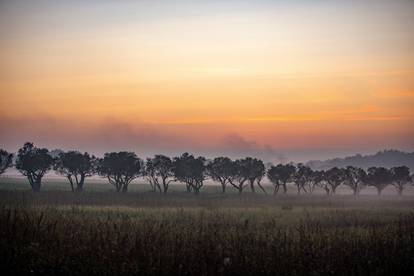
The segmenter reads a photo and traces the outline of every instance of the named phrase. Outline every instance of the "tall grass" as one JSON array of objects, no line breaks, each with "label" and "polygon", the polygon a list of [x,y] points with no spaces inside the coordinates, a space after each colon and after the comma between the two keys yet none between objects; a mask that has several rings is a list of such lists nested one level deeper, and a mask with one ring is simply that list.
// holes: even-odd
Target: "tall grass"
[{"label": "tall grass", "polygon": [[395,274],[406,275],[414,272],[414,213],[408,210],[394,209],[377,210],[366,208],[315,208],[284,204],[265,207],[223,207],[217,208],[193,207],[119,207],[59,205],[48,207],[38,203],[25,205],[7,204],[0,209],[0,267],[5,274],[62,275],[86,274],[91,275],[115,275],[124,274],[147,275],[357,275],[386,275]]}]

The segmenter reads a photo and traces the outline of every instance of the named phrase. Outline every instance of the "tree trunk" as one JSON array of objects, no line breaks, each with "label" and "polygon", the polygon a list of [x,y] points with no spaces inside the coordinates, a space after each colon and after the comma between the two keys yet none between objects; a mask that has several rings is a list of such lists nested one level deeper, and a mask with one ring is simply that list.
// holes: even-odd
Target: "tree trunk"
[{"label": "tree trunk", "polygon": [[259,187],[264,193],[265,194],[267,194],[267,192],[263,187],[260,182],[259,180],[257,183]]},{"label": "tree trunk", "polygon": [[222,189],[222,193],[225,193],[226,191],[226,182],[224,181],[225,182],[221,182]]},{"label": "tree trunk", "polygon": [[83,183],[81,184],[80,182],[76,189],[76,193],[77,192],[79,193],[83,191]]},{"label": "tree trunk", "polygon": [[285,195],[287,192],[287,184],[285,183],[283,183],[283,189]]},{"label": "tree trunk", "polygon": [[158,181],[156,182],[156,186],[157,188],[159,193],[162,193],[162,190],[160,185]]},{"label": "tree trunk", "polygon": [[169,186],[168,185],[165,178],[162,178],[163,184],[163,193],[166,194]]},{"label": "tree trunk", "polygon": [[71,176],[67,176],[68,179],[71,187],[71,191],[74,192],[75,192],[73,183],[72,178]]},{"label": "tree trunk", "polygon": [[381,196],[382,190],[383,189],[377,188],[378,196]]},{"label": "tree trunk", "polygon": [[85,179],[85,176],[81,175],[81,177],[79,183],[77,185],[76,192],[81,192],[83,191],[83,187]]},{"label": "tree trunk", "polygon": [[118,192],[120,192],[122,187],[122,183],[116,182],[115,185],[117,193]]},{"label": "tree trunk", "polygon": [[307,191],[305,187],[305,186],[304,184],[301,188],[306,195]]},{"label": "tree trunk", "polygon": [[253,193],[255,193],[254,180],[253,181],[249,180],[251,189],[252,194]]},{"label": "tree trunk", "polygon": [[38,178],[34,180],[32,188],[33,192],[40,192],[41,186],[41,178]]},{"label": "tree trunk", "polygon": [[126,193],[128,189],[128,186],[125,182],[124,185],[122,187],[122,193]]},{"label": "tree trunk", "polygon": [[273,194],[274,196],[277,195],[279,189],[279,185],[275,185],[274,188]]}]

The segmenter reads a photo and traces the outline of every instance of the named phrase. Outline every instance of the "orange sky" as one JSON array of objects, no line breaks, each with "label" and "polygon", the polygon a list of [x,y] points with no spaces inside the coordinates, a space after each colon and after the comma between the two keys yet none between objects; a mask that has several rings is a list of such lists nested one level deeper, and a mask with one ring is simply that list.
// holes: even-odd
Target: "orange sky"
[{"label": "orange sky", "polygon": [[96,151],[131,149],[148,153],[190,150],[212,154],[225,152],[262,155],[283,152],[289,158],[325,157],[343,153],[366,152],[389,148],[414,150],[414,3],[410,1],[294,1],[290,4],[270,1],[176,1],[173,6],[169,1],[87,1],[68,1],[64,3],[23,1],[5,1],[0,4],[0,115],[0,146],[14,150],[27,139],[48,147],[78,148]]}]

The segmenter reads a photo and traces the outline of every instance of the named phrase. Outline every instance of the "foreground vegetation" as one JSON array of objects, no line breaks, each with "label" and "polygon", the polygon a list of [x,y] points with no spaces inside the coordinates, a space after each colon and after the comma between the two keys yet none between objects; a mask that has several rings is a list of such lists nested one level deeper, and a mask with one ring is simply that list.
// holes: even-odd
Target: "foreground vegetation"
[{"label": "foreground vegetation", "polygon": [[282,196],[275,198],[259,194],[228,194],[206,193],[197,197],[181,192],[161,196],[154,193],[136,193],[124,194],[89,191],[79,194],[62,191],[45,191],[41,193],[33,193],[26,191],[0,191],[0,268],[7,274],[53,275],[62,274],[117,275],[121,274],[150,275],[267,275],[271,274],[294,275],[386,275],[395,274],[406,275],[414,273],[414,199],[410,196],[400,198],[391,196],[380,198],[370,196],[361,196],[357,199],[352,196]]}]

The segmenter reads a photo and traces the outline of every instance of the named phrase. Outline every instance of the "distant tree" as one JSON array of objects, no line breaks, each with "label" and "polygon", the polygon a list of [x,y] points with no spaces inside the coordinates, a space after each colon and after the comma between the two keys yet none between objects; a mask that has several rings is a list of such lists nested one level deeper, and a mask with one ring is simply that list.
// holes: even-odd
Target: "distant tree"
[{"label": "distant tree", "polygon": [[412,180],[410,174],[409,168],[406,166],[398,166],[400,167],[395,167],[391,168],[392,180],[391,185],[393,185],[396,189],[399,195],[402,195],[404,189],[406,185],[410,183]]},{"label": "distant tree", "polygon": [[294,165],[290,164],[282,165],[284,164],[279,164],[276,166],[272,166],[267,172],[267,176],[268,178],[274,186],[274,194],[275,196],[278,192],[281,185],[282,186],[284,190],[285,195],[287,191],[287,183],[291,181],[292,181],[294,175],[296,171],[296,167]]},{"label": "distant tree", "polygon": [[246,183],[251,175],[249,169],[250,171],[250,165],[248,160],[244,159],[237,159],[239,160],[235,160],[233,164],[234,168],[232,176],[228,180],[230,185],[231,185],[238,190],[239,194],[241,194],[242,193]]},{"label": "distant tree", "polygon": [[110,184],[114,185],[117,192],[127,192],[129,184],[135,179],[141,175],[141,170],[143,166],[143,163],[141,159],[137,157],[135,153],[131,152],[122,151],[120,152],[116,152],[106,153],[103,159],[100,159],[98,163],[98,170],[99,174],[107,178]]},{"label": "distant tree", "polygon": [[147,160],[146,160],[143,172],[143,175],[149,183],[153,192],[155,192],[159,191],[160,193],[162,192],[160,184],[158,180],[158,175],[157,177],[155,166],[154,166],[152,158],[147,158]]},{"label": "distant tree", "polygon": [[77,151],[70,151],[66,152],[60,152],[57,157],[54,166],[54,170],[61,175],[65,176],[69,181],[71,188],[73,192],[82,192],[84,184],[85,178],[92,176],[96,172],[97,166],[97,159],[93,155],[91,156],[86,152],[83,154]]},{"label": "distant tree", "polygon": [[320,171],[318,171],[319,176],[318,174],[319,181],[317,183],[316,181],[316,186],[317,186],[324,190],[327,196],[328,194],[328,196],[332,193],[331,190],[331,185],[327,180],[327,175],[326,171],[322,170]]},{"label": "distant tree", "polygon": [[344,181],[344,174],[343,170],[336,167],[335,167],[326,171],[324,177],[325,175],[325,180],[330,190],[329,194],[335,194],[336,192],[337,187],[341,185]]},{"label": "distant tree", "polygon": [[0,175],[2,175],[8,168],[12,166],[13,162],[13,154],[6,151],[2,149],[0,149]]},{"label": "distant tree", "polygon": [[326,186],[325,188],[323,183],[327,184],[326,183],[325,178],[325,173],[324,171],[320,171],[316,170],[312,172],[311,179],[312,179],[308,184],[308,191],[312,194],[315,188],[316,187],[318,186],[324,188],[325,192],[327,187],[328,190],[327,194],[329,194],[329,188]]},{"label": "distant tree", "polygon": [[392,174],[390,170],[386,168],[382,167],[370,167],[368,170],[367,178],[367,182],[369,186],[372,186],[376,188],[378,192],[378,195],[381,195],[383,189],[387,186],[392,183]]},{"label": "distant tree", "polygon": [[179,157],[174,157],[174,175],[176,179],[186,184],[187,192],[193,192],[198,195],[206,177],[205,171],[206,169],[205,161],[207,160],[203,157],[198,157],[196,158],[192,155],[188,153],[184,153]]},{"label": "distant tree", "polygon": [[306,187],[310,185],[312,185],[314,179],[313,178],[313,170],[309,167],[299,163],[297,167],[296,173],[293,175],[293,179],[295,184],[297,187],[297,193],[300,194],[301,190],[307,193]]},{"label": "distant tree", "polygon": [[41,187],[41,183],[43,176],[53,167],[54,160],[49,154],[48,149],[44,148],[39,148],[35,147],[33,143],[25,143],[23,147],[19,149],[16,162],[16,167],[22,174],[28,178],[30,184],[33,191],[36,192],[40,191]]},{"label": "distant tree", "polygon": [[155,191],[157,190],[161,193],[167,193],[170,183],[174,181],[174,163],[171,158],[163,155],[155,155],[154,158],[148,158],[145,165],[144,174],[149,181]]},{"label": "distant tree", "polygon": [[359,168],[351,166],[347,166],[343,171],[344,176],[344,180],[343,184],[347,186],[352,189],[354,195],[359,195],[360,192],[363,187],[365,187],[367,179],[367,175],[365,171],[361,168]]},{"label": "distant tree", "polygon": [[266,170],[263,161],[256,158],[255,158],[248,157],[244,159],[246,172],[248,175],[248,180],[252,192],[255,193],[255,183],[257,184],[262,191],[266,194],[267,194],[266,190],[262,187],[261,182],[266,172]]},{"label": "distant tree", "polygon": [[221,185],[222,189],[222,193],[226,193],[226,187],[230,180],[233,175],[234,177],[235,171],[235,167],[234,163],[230,158],[226,157],[217,157],[212,161],[207,164],[207,174],[215,181],[219,182]]}]

